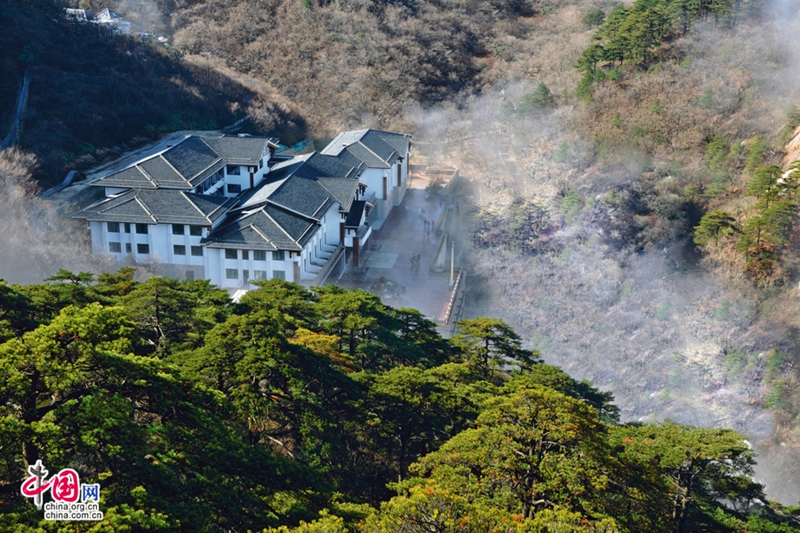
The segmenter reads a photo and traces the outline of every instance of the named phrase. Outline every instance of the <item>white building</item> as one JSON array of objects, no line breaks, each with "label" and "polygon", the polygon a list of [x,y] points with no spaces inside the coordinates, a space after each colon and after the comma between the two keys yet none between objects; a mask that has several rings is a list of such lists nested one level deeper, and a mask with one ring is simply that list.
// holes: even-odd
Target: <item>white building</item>
[{"label": "white building", "polygon": [[131,30],[131,22],[124,20],[123,16],[107,8],[105,8],[96,14],[80,9],[65,8],[65,17],[69,20],[77,22],[90,22],[103,25],[118,34],[129,34]]},{"label": "white building", "polygon": [[292,157],[273,154],[278,140],[252,137],[214,137],[188,136],[93,182],[94,187],[104,187],[105,197],[73,216],[89,221],[94,253],[110,253],[121,261],[131,257],[135,262],[177,265],[189,279],[204,278],[225,289],[248,289],[252,280],[276,278],[307,284],[322,283],[335,265],[341,265],[345,258],[358,264],[373,229],[380,228],[393,206],[402,201],[407,185],[410,136],[374,130],[361,130],[340,134],[320,153]]}]

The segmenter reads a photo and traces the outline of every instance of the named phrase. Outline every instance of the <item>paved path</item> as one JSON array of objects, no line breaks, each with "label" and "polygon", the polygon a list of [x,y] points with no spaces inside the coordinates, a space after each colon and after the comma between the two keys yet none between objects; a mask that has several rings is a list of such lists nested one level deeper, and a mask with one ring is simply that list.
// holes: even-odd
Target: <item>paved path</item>
[{"label": "paved path", "polygon": [[[442,209],[438,199],[426,201],[424,188],[428,180],[415,175],[410,182],[412,187],[401,204],[393,209],[380,230],[374,231],[370,239],[372,250],[365,263],[369,270],[364,281],[355,281],[346,272],[338,283],[342,287],[372,290],[381,294],[383,302],[394,307],[409,307],[417,309],[430,319],[442,324],[445,316],[451,293],[447,276],[429,274],[429,267],[440,239],[433,236],[431,231],[424,237],[425,220],[435,222]],[[399,286],[405,288],[404,296],[399,300],[394,297],[394,289]],[[416,254],[420,255],[419,264],[413,264],[411,258]],[[375,251],[378,244],[381,248]],[[381,276],[386,280],[381,282]]]}]

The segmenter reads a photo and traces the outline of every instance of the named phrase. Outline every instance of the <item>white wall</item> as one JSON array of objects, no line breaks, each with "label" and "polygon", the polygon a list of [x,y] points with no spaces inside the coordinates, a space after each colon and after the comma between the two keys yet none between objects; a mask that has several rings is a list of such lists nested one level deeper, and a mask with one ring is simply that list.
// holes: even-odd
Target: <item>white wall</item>
[{"label": "white wall", "polygon": [[[293,281],[293,262],[297,256],[289,260],[289,251],[284,251],[284,260],[274,260],[271,251],[265,251],[266,259],[262,261],[255,259],[255,250],[247,249],[248,259],[243,259],[243,249],[237,249],[237,259],[226,259],[224,249],[206,248],[206,274],[212,283],[222,288],[243,288],[243,274],[244,270],[248,271],[250,282],[255,281],[255,270],[266,272],[266,279],[272,279],[275,270],[283,270],[287,281]],[[227,279],[227,269],[237,269],[237,279]]]},{"label": "white wall", "polygon": [[319,233],[324,233],[324,242],[329,245],[336,246],[339,244],[339,225],[343,220],[339,211],[340,207],[339,204],[333,204],[328,210],[321,221],[323,225],[323,230]]}]

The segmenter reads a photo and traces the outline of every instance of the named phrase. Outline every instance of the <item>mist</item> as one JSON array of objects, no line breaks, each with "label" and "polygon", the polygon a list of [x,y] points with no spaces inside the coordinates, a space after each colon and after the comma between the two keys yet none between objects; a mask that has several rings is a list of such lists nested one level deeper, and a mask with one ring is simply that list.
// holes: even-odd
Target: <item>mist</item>
[{"label": "mist", "polygon": [[38,189],[31,176],[36,166],[36,160],[33,155],[16,148],[0,151],[0,193],[4,199],[4,208],[0,213],[0,278],[10,283],[27,284],[42,282],[45,278],[54,275],[62,268],[75,272],[84,271],[102,272],[114,269],[109,257],[91,255],[88,230],[85,225],[66,218],[54,209],[51,203],[37,196]]},{"label": "mist", "polygon": [[[668,420],[700,426],[733,428],[747,436],[759,454],[755,480],[766,485],[768,497],[788,505],[800,501],[800,476],[790,474],[800,466],[800,440],[793,420],[775,419],[774,412],[762,406],[770,385],[766,377],[776,353],[796,354],[794,317],[800,296],[792,284],[763,291],[743,278],[704,259],[690,239],[696,215],[684,212],[662,217],[624,212],[632,197],[656,191],[661,199],[679,199],[686,187],[698,181],[703,152],[692,132],[696,122],[735,138],[750,138],[756,133],[775,138],[790,104],[798,101],[798,31],[784,4],[781,18],[769,18],[727,33],[708,24],[673,45],[683,65],[662,64],[638,84],[640,93],[658,95],[658,87],[677,82],[686,87],[674,101],[661,100],[669,119],[676,121],[686,144],[657,148],[654,155],[634,145],[597,148],[597,139],[606,134],[608,109],[619,109],[623,124],[645,119],[636,116],[638,105],[620,106],[620,96],[602,89],[586,107],[565,93],[573,82],[566,73],[550,74],[500,85],[457,104],[435,109],[409,108],[406,115],[415,126],[415,152],[436,164],[453,164],[472,185],[473,225],[463,234],[461,263],[471,273],[465,318],[487,315],[502,318],[515,328],[530,348],[539,350],[547,363],[558,365],[577,378],[614,393],[623,421],[654,422]],[[545,218],[526,254],[489,230],[475,238],[485,220],[495,218],[498,227],[508,222],[501,216],[522,198],[537,206]],[[548,85],[558,105],[524,117],[514,113],[524,95],[535,91],[540,81]],[[710,107],[697,110],[697,96],[710,91]],[[578,136],[577,125],[599,137]]]}]

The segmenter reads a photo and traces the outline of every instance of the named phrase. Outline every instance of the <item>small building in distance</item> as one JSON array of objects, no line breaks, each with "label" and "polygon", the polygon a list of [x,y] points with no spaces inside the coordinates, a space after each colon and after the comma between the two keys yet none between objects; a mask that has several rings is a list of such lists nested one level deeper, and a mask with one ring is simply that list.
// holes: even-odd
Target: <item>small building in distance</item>
[{"label": "small building in distance", "polygon": [[79,22],[89,22],[102,25],[110,29],[119,34],[129,34],[131,30],[131,22],[124,20],[123,16],[107,8],[102,9],[99,13],[95,14],[82,9],[65,8],[65,15],[68,20]]},{"label": "small building in distance", "polygon": [[322,152],[291,156],[276,155],[277,139],[242,136],[190,135],[164,144],[120,168],[95,180],[91,186],[104,188],[105,197],[73,215],[88,222],[94,253],[112,254],[120,261],[174,265],[188,279],[208,279],[219,287],[235,290],[249,290],[252,281],[276,278],[307,284],[323,283],[331,271],[349,261],[358,265],[373,229],[380,228],[393,206],[399,205],[407,188],[410,136],[375,130],[360,130],[339,134]]}]

